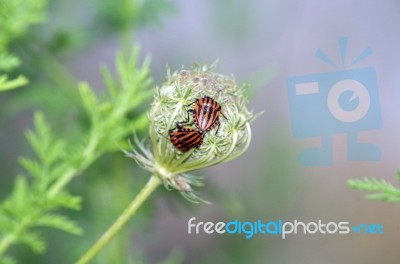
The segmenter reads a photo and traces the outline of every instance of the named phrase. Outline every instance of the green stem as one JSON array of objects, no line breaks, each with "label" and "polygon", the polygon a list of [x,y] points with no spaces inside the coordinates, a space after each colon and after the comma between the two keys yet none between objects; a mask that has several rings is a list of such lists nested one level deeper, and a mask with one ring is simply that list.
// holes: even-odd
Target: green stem
[{"label": "green stem", "polygon": [[80,166],[72,166],[53,184],[48,193],[49,197],[53,197],[57,195],[64,187],[66,185],[80,172],[86,168],[102,154],[101,152],[97,151],[98,142],[97,137],[91,136],[90,140],[87,146],[83,152],[82,157],[84,160]]},{"label": "green stem", "polygon": [[52,186],[48,192],[48,196],[51,197],[55,197],[66,184],[76,175],[78,170],[75,168],[71,168],[65,172],[62,177],[59,178]]},{"label": "green stem", "polygon": [[137,16],[138,6],[138,1],[126,0],[124,0],[122,4],[122,6],[123,6],[121,15],[123,16],[123,24],[120,29],[119,33],[120,43],[120,47],[124,55],[125,54],[129,54],[132,45],[134,33],[135,26],[134,25],[132,19]]},{"label": "green stem", "polygon": [[156,188],[160,185],[161,181],[158,177],[153,175],[139,193],[124,211],[118,218],[110,227],[91,248],[75,263],[78,264],[85,264],[92,260],[99,252],[120,230],[130,219],[136,212],[137,210],[142,204]]}]

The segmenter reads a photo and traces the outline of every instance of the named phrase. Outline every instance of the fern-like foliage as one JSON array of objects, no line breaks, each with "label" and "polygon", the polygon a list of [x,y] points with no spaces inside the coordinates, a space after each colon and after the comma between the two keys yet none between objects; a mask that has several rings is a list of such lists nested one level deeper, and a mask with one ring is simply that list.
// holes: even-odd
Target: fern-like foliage
[{"label": "fern-like foliage", "polygon": [[30,25],[43,21],[45,18],[45,10],[47,6],[47,0],[0,0],[0,91],[8,90],[20,87],[28,83],[28,81],[24,76],[20,75],[14,78],[10,78],[7,73],[20,65],[20,60],[13,54],[7,51],[7,47],[11,41],[24,33]]},{"label": "fern-like foliage", "polygon": [[[400,188],[394,186],[389,182],[382,179],[375,179],[365,178],[363,179],[352,179],[348,181],[348,186],[353,189],[370,192],[372,192],[371,194],[367,194],[366,197],[367,199],[378,200],[383,200],[383,201],[399,203],[400,201]],[[398,180],[400,180],[400,170],[398,173]]]},{"label": "fern-like foliage", "polygon": [[104,153],[117,150],[120,141],[126,141],[126,136],[130,135],[133,130],[139,130],[147,126],[147,118],[144,113],[130,117],[132,110],[137,110],[149,96],[150,92],[148,88],[151,82],[148,73],[148,59],[142,65],[138,65],[138,58],[139,50],[136,46],[128,59],[118,53],[116,61],[116,66],[118,78],[114,79],[107,68],[103,67],[103,75],[108,91],[108,96],[102,100],[96,96],[87,83],[79,84],[79,89],[83,105],[91,121],[91,125],[83,139],[79,142],[68,142],[53,135],[50,125],[46,121],[43,113],[36,113],[34,117],[34,131],[27,131],[26,136],[37,157],[36,159],[21,157],[19,161],[28,175],[17,175],[12,192],[0,205],[0,263],[12,263],[11,259],[5,257],[4,254],[11,245],[18,244],[27,244],[35,253],[42,253],[47,246],[44,239],[35,227],[47,227],[56,228],[72,234],[81,234],[82,230],[71,220],[61,214],[59,210],[64,208],[78,210],[81,206],[81,198],[68,192],[67,185],[73,178],[80,174]]}]

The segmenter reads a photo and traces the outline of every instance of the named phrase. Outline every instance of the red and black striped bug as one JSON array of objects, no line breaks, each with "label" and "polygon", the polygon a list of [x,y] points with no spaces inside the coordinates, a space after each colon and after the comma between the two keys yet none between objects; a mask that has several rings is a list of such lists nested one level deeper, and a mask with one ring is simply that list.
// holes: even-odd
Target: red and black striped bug
[{"label": "red and black striped bug", "polygon": [[169,131],[170,139],[173,145],[183,152],[185,152],[191,149],[192,148],[198,147],[202,144],[203,140],[203,135],[205,134],[201,131],[195,129],[181,128],[178,124],[176,132],[173,129]]},{"label": "red and black striped bug", "polygon": [[[217,134],[219,127],[219,117],[220,115],[224,116],[221,111],[221,105],[212,98],[206,95],[205,97],[197,99],[194,103],[194,109],[187,111],[193,113],[194,122],[201,132],[203,133],[211,129],[215,126],[218,125],[216,133]],[[188,123],[188,121],[177,123],[182,124]]]}]

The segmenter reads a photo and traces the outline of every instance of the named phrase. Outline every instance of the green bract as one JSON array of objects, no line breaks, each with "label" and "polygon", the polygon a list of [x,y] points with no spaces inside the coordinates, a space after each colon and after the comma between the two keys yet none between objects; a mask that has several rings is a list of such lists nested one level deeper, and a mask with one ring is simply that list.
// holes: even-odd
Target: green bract
[{"label": "green bract", "polygon": [[[245,104],[247,99],[243,94],[244,89],[237,86],[233,77],[219,74],[213,72],[213,67],[207,66],[196,66],[189,70],[183,70],[168,75],[167,80],[162,86],[155,89],[154,100],[148,116],[150,125],[149,132],[152,146],[151,151],[135,139],[137,148],[133,148],[133,153],[127,153],[128,156],[134,158],[140,166],[162,179],[167,188],[171,187],[179,191],[188,199],[196,202],[200,200],[192,190],[191,185],[201,186],[201,180],[197,177],[187,173],[191,171],[204,168],[234,159],[242,154],[249,146],[251,139],[251,132],[250,123],[254,118],[253,114],[247,110]],[[199,148],[195,148],[183,153],[172,144],[169,138],[169,130],[175,128],[177,122],[186,121],[188,114],[188,110],[193,109],[193,104],[196,99],[209,95],[221,105],[220,127],[217,135],[215,128],[205,133],[203,143]],[[195,124],[188,128],[196,128]]]}]

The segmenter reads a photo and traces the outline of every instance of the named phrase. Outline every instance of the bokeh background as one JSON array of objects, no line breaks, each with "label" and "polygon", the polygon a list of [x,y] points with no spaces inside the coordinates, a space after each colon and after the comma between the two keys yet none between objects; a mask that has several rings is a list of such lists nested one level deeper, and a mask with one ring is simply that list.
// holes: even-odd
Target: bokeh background
[{"label": "bokeh background", "polygon": [[[205,199],[212,201],[211,205],[189,203],[177,193],[159,189],[115,241],[96,259],[95,263],[322,263],[399,263],[400,205],[364,200],[363,194],[347,188],[347,180],[352,178],[377,177],[396,183],[396,172],[400,165],[399,89],[400,3],[394,0],[380,1],[276,1],[235,0],[193,1],[132,1],[143,6],[129,23],[124,23],[122,1],[50,1],[47,21],[34,27],[30,34],[15,41],[11,48],[22,57],[23,64],[20,70],[32,80],[27,87],[0,94],[0,164],[1,172],[0,197],[7,197],[16,174],[22,171],[17,161],[18,155],[33,155],[24,137],[24,131],[32,126],[32,112],[40,108],[49,119],[55,131],[73,140],[88,120],[82,117],[69,90],[76,89],[77,80],[88,81],[101,94],[104,88],[99,70],[99,64],[113,65],[116,51],[140,43],[142,55],[151,54],[151,73],[157,85],[165,79],[167,64],[173,71],[196,63],[219,61],[217,72],[234,75],[239,83],[249,83],[249,107],[256,112],[265,111],[253,123],[253,139],[250,149],[235,161],[197,172],[206,176],[206,187],[200,190]],[[360,63],[358,67],[376,67],[383,128],[360,133],[361,139],[380,146],[382,159],[374,162],[348,161],[346,155],[347,138],[345,134],[333,135],[333,166],[303,167],[298,164],[298,152],[308,144],[314,144],[318,139],[297,140],[292,137],[286,85],[286,79],[291,76],[333,71],[332,67],[314,57],[318,47],[339,62],[338,37],[348,36],[348,56],[354,58],[369,46],[374,54]],[[12,252],[22,263],[71,263],[99,236],[135,195],[149,175],[119,153],[105,155],[72,183],[72,192],[84,196],[83,210],[79,212],[68,212],[85,230],[85,235],[78,237],[52,230],[42,230],[50,244],[45,255],[35,255],[24,246],[13,247]],[[248,240],[242,235],[187,235],[187,221],[194,216],[199,221],[261,220],[346,221],[356,224],[378,223],[384,226],[384,235],[292,235],[283,240],[279,236],[259,235]]]}]

